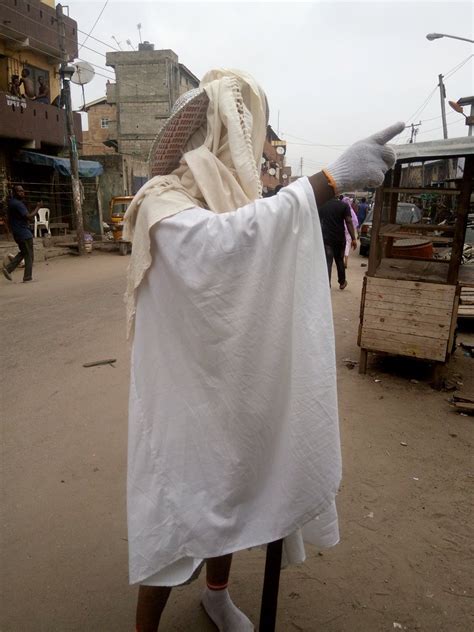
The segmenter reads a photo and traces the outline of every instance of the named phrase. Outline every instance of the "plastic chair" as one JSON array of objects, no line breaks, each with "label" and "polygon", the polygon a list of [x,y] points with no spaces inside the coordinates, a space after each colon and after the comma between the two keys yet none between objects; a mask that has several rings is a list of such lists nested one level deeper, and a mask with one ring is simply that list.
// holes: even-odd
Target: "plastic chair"
[{"label": "plastic chair", "polygon": [[[38,227],[45,227],[47,231],[48,236],[51,236],[49,225],[50,209],[48,208],[40,208],[35,218],[34,227],[34,236],[37,237],[38,235]],[[40,234],[41,237],[41,231]]]}]

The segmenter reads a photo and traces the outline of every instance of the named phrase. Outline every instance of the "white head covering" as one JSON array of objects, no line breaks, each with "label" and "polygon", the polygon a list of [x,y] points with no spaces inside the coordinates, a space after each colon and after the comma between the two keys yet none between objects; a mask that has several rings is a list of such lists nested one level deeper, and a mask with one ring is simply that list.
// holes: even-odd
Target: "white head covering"
[{"label": "white head covering", "polygon": [[265,94],[252,77],[241,71],[218,69],[207,72],[200,85],[208,95],[207,123],[197,130],[188,141],[179,165],[171,174],[152,178],[137,192],[126,213],[124,237],[132,242],[132,253],[129,267],[126,297],[128,336],[133,332],[137,290],[151,262],[150,241],[150,230],[158,222],[179,212],[195,206],[201,206],[217,213],[230,211],[245,205],[261,196],[260,163],[266,133],[267,109]]}]

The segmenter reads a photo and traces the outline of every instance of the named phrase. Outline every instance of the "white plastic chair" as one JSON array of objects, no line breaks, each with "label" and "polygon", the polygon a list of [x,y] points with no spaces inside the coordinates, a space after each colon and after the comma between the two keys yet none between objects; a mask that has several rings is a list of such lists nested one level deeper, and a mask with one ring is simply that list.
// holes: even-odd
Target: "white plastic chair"
[{"label": "white plastic chair", "polygon": [[[47,231],[48,236],[51,236],[49,225],[50,209],[48,208],[40,208],[35,216],[34,229],[34,236],[37,237],[38,235],[38,227],[45,227]],[[40,234],[41,237],[41,231]]]}]

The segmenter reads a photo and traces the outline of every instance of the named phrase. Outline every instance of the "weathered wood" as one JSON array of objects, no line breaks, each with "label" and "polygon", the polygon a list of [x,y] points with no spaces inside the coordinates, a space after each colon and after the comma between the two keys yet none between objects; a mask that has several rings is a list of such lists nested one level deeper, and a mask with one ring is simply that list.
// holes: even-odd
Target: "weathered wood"
[{"label": "weathered wood", "polygon": [[448,344],[448,354],[451,355],[455,350],[455,339],[457,323],[457,317],[459,305],[460,293],[460,289],[458,285],[453,307],[451,321],[450,332]]},{"label": "weathered wood", "polygon": [[408,320],[411,322],[417,322],[430,324],[437,324],[444,319],[449,319],[450,315],[450,311],[448,310],[432,312],[431,310],[426,312],[407,309],[405,305],[405,310],[393,310],[391,306],[385,305],[383,308],[377,307],[373,303],[367,305],[364,313],[364,317],[388,317],[405,322]]},{"label": "weathered wood", "polygon": [[445,300],[444,298],[436,299],[426,295],[419,296],[405,294],[394,292],[381,292],[380,290],[376,292],[367,291],[366,296],[366,302],[373,301],[385,301],[393,305],[395,310],[400,304],[416,307],[425,307],[452,311],[453,306],[453,298],[449,300]]},{"label": "weathered wood", "polygon": [[116,359],[103,359],[105,360],[100,360],[88,363],[83,364],[83,367],[87,368],[96,366],[105,365],[111,365],[117,361]]},{"label": "weathered wood", "polygon": [[[389,224],[396,224],[396,218],[398,203],[398,193],[394,192],[390,193],[389,212]],[[401,178],[402,165],[399,163],[395,165],[393,172],[393,187],[399,187]],[[392,255],[393,243],[393,239],[388,239],[385,248],[385,256],[390,258]],[[383,234],[382,229],[379,234]]]},{"label": "weathered wood", "polygon": [[414,258],[406,260],[397,257],[383,260],[376,270],[375,277],[404,281],[409,280],[426,283],[446,284],[449,262],[444,262],[444,266],[438,262],[430,261],[426,262]]},{"label": "weathered wood", "polygon": [[421,320],[416,320],[395,318],[390,315],[386,316],[373,316],[366,314],[364,318],[363,328],[396,333],[405,333],[444,340],[448,340],[450,335],[451,319],[446,316],[446,322],[428,323]]},{"label": "weathered wood", "polygon": [[469,154],[465,159],[463,178],[460,189],[461,189],[456,216],[455,229],[449,266],[447,280],[448,283],[456,283],[458,278],[459,268],[460,268],[467,225],[467,217],[469,210],[470,198],[472,191],[472,184],[474,176],[474,156]]},{"label": "weathered wood", "polygon": [[423,359],[427,359],[435,361],[445,362],[447,354],[447,340],[441,340],[408,334],[398,334],[370,329],[363,326],[361,341],[362,347],[368,351],[378,351],[390,353],[396,355],[401,355]]},{"label": "weathered wood", "polygon": [[455,195],[455,196],[460,194],[460,189],[436,189],[424,187],[425,188],[412,188],[390,187],[384,188],[384,192],[389,193],[396,193],[401,194],[406,193],[410,193],[414,194],[419,193],[433,193],[439,195]]},{"label": "weathered wood", "polygon": [[474,403],[453,402],[451,405],[457,410],[460,412],[462,412],[470,415],[474,415]]},{"label": "weathered wood", "polygon": [[435,301],[441,301],[452,302],[456,292],[456,286],[440,285],[433,285],[433,289],[430,288],[430,284],[425,284],[421,287],[415,288],[404,285],[404,282],[395,280],[392,286],[373,283],[368,284],[366,292],[387,294],[387,299],[394,295],[404,295],[410,297],[427,297],[431,298]]},{"label": "weathered wood", "polygon": [[449,292],[455,293],[455,286],[448,286],[445,284],[440,283],[436,284],[422,281],[414,281],[402,279],[395,279],[376,277],[370,277],[367,281],[367,285],[372,288],[377,287],[386,287],[391,288],[398,287],[402,287],[410,289],[423,290],[427,290],[431,293],[440,292],[444,293]]},{"label": "weathered wood", "polygon": [[387,301],[381,300],[376,301],[371,299],[370,304],[366,304],[366,311],[368,307],[388,311],[392,313],[398,312],[403,313],[417,313],[429,315],[430,314],[438,316],[448,316],[451,314],[451,310],[447,309],[431,307],[427,310],[427,306],[417,306],[402,304],[387,303]]}]

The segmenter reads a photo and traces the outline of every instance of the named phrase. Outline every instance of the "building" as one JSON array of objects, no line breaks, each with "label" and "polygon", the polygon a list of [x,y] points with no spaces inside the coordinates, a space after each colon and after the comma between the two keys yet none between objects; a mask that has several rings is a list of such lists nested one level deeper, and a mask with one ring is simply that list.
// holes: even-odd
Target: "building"
[{"label": "building", "polygon": [[108,52],[106,64],[115,70],[116,82],[107,84],[107,102],[116,106],[116,131],[117,149],[124,159],[126,193],[133,193],[148,175],[148,157],[152,144],[163,124],[170,115],[172,106],[181,94],[199,85],[199,79],[178,61],[178,55],[171,50],[154,50],[154,45],[148,42],[140,43],[138,51]]},{"label": "building", "polygon": [[292,181],[291,167],[285,165],[286,145],[286,141],[280,139],[271,126],[268,125],[261,166],[263,191],[264,196],[273,195],[277,186],[285,186]]},{"label": "building", "polygon": [[86,104],[82,111],[87,113],[88,117],[88,130],[82,132],[83,141],[82,144],[82,153],[92,155],[113,154],[117,153],[118,146],[117,139],[117,128],[116,124],[117,112],[116,104],[107,103],[107,97],[105,96]]},{"label": "building", "polygon": [[[61,51],[59,47],[58,27],[54,0],[1,0],[0,5],[0,199],[5,199],[12,184],[22,182],[31,203],[41,199],[46,202],[58,219],[70,214],[67,192],[68,183],[61,183],[61,192],[54,191],[54,187],[59,181],[60,175],[55,169],[53,159],[48,164],[48,158],[57,156],[66,144],[66,126],[65,111],[57,105],[60,94],[59,64],[61,59]],[[19,88],[20,97],[14,83],[25,69],[29,71],[32,88],[37,96],[41,78],[50,90],[46,104],[24,96],[24,84]],[[70,61],[78,55],[77,25],[74,20],[64,15],[65,37],[65,51]],[[79,114],[74,114],[76,138],[81,142],[81,122]]]},{"label": "building", "polygon": [[105,219],[110,200],[112,196],[135,194],[148,177],[148,158],[151,147],[159,131],[171,112],[172,106],[181,94],[199,85],[199,79],[182,64],[173,50],[155,50],[153,44],[146,42],[139,44],[139,51],[108,52],[106,64],[114,69],[117,80],[113,83],[107,82],[107,95],[87,104],[85,108],[88,115],[88,131],[84,133],[81,154],[83,158],[100,160],[103,164],[105,172],[102,178],[100,195]]}]

